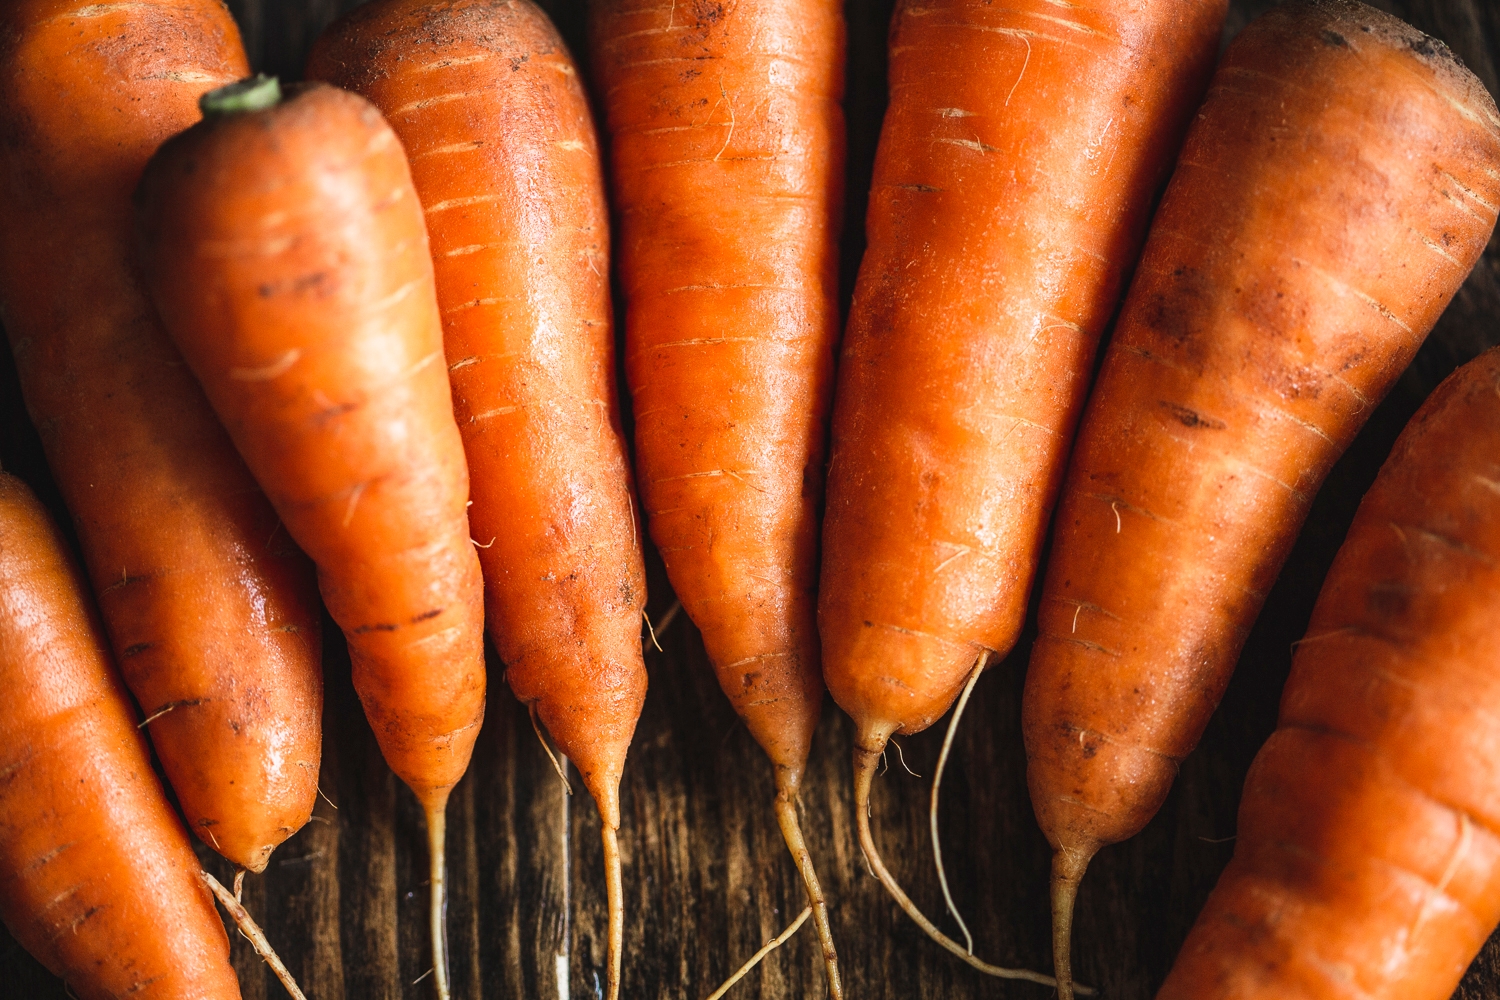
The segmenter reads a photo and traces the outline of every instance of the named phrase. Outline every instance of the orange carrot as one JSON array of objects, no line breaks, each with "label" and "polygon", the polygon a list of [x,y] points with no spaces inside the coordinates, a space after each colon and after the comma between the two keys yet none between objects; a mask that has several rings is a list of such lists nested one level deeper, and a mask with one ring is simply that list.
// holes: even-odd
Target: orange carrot
[{"label": "orange carrot", "polygon": [[1409,425],[1363,502],[1324,586],[1282,697],[1279,726],[1255,759],[1244,788],[1235,851],[1159,995],[1161,999],[1447,1000],[1500,918],[1500,720],[1492,709],[1500,698],[1500,650],[1493,639],[1500,616],[1500,350],[1493,350],[1464,367],[1441,385]]},{"label": "orange carrot", "polygon": [[0,12],[0,139],[6,209],[0,213],[0,296],[26,402],[79,535],[93,587],[125,682],[147,714],[151,738],[193,831],[231,861],[254,872],[264,869],[274,848],[307,822],[316,799],[321,737],[320,620],[309,562],[293,547],[155,315],[133,263],[130,194],[149,156],[163,140],[196,120],[199,94],[245,73],[245,59],[233,21],[218,0],[170,0],[86,6],[59,0],[11,0]]},{"label": "orange carrot", "polygon": [[512,688],[579,770],[601,813],[609,902],[607,997],[617,996],[624,917],[617,831],[620,824],[619,781],[647,687],[640,632],[646,593],[642,552],[635,524],[629,466],[615,398],[607,216],[599,152],[586,96],[569,53],[545,14],[527,0],[375,0],[333,25],[314,47],[308,73],[369,97],[385,113],[407,151],[429,229],[455,405],[472,481],[470,517],[486,584],[487,621]]},{"label": "orange carrot", "polygon": [[1124,8],[1112,2],[1066,4],[1037,0],[995,6],[976,0],[915,0],[897,5],[890,36],[890,101],[878,149],[866,227],[868,237],[843,350],[834,416],[819,614],[825,678],[835,699],[855,720],[855,811],[866,858],[909,915],[951,952],[992,974],[1051,979],[982,964],[917,911],[881,863],[869,830],[867,806],[875,765],[892,734],[920,732],[938,719],[985,664],[1005,656],[1017,639],[1069,442],[1082,406],[1094,352],[1144,235],[1150,206],[1209,72],[1226,6],[1219,0],[1157,0]]},{"label": "orange carrot", "polygon": [[1082,425],[1059,511],[1023,708],[1031,799],[1053,849],[1054,948],[1062,995],[1068,996],[1071,912],[1079,880],[1096,850],[1138,832],[1156,812],[1224,690],[1242,643],[1327,471],[1407,363],[1489,240],[1500,198],[1500,117],[1479,82],[1440,44],[1387,15],[1345,0],[1280,5],[1244,31],[1224,57],[1159,211]]},{"label": "orange carrot", "polygon": [[164,145],[147,168],[139,192],[147,281],[167,327],[292,536],[314,558],[325,603],[348,639],[356,688],[388,764],[417,795],[428,821],[432,886],[432,941],[439,995],[447,997],[444,931],[444,810],[450,791],[466,769],[483,713],[482,582],[465,515],[469,479],[452,410],[425,228],[401,145],[374,107],[356,96],[321,84],[298,89],[283,103],[273,78],[214,91],[204,98],[206,120]]},{"label": "orange carrot", "polygon": [[0,714],[0,916],[15,939],[53,973],[65,978],[79,1000],[175,1000],[189,996],[203,1000],[238,1000],[240,993],[229,959],[228,941],[205,887],[185,829],[164,798],[128,695],[115,672],[83,581],[47,513],[18,479],[0,473],[0,685],[6,693],[6,711]]},{"label": "orange carrot", "polygon": [[842,993],[825,900],[798,822],[795,805],[823,698],[813,602],[825,432],[838,321],[836,269],[844,142],[842,108],[843,23],[836,0],[778,0],[733,6],[705,0],[595,0],[591,13],[592,46],[611,136],[615,203],[620,219],[620,273],[626,297],[626,371],[633,399],[641,496],[651,532],[685,612],[697,625],[722,687],[775,768],[776,817],[808,891],[833,997]]}]

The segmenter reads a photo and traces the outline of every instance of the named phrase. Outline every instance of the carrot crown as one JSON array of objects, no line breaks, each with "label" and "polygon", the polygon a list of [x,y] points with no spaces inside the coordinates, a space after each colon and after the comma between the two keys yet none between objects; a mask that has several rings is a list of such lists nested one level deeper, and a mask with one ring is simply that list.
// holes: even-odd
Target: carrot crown
[{"label": "carrot crown", "polygon": [[199,100],[200,109],[205,118],[263,110],[279,104],[283,96],[278,77],[258,74],[253,76],[207,92]]}]

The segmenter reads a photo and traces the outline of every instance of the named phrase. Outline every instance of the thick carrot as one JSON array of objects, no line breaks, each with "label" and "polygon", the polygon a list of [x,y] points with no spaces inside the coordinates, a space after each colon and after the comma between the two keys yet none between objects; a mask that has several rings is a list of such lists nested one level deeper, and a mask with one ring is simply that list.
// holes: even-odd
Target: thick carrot
[{"label": "thick carrot", "polygon": [[865,809],[876,763],[892,734],[921,732],[944,714],[976,669],[1007,654],[1019,635],[1041,545],[1099,340],[1136,257],[1156,194],[1210,70],[1226,6],[1222,0],[1158,0],[1125,8],[1110,2],[1060,5],[1044,0],[993,6],[978,0],[899,3],[890,35],[890,100],[879,145],[866,226],[869,244],[860,269],[841,362],[834,416],[819,614],[825,678],[835,699],[855,720],[856,809],[863,848],[887,886],[928,933],[967,961],[973,955],[938,932],[906,899],[877,858]]},{"label": "thick carrot", "polygon": [[1500,123],[1492,100],[1446,48],[1395,19],[1358,4],[1332,0],[1281,5],[1246,29],[1227,50],[1156,218],[1082,426],[1060,506],[1022,709],[1031,794],[1040,824],[1053,848],[1054,940],[1059,980],[1069,980],[1071,911],[1079,879],[1098,847],[1132,836],[1153,816],[1222,694],[1240,648],[1325,475],[1408,361],[1482,251],[1500,206]]},{"label": "thick carrot", "polygon": [[240,993],[229,959],[228,940],[205,887],[185,829],[170,807],[155,776],[133,706],[114,669],[101,630],[62,537],[28,489],[14,477],[0,473],[0,685],[6,693],[6,710],[0,714],[0,916],[15,939],[56,975],[63,977],[81,1000],[105,1000],[128,996],[135,1000],[238,1000]]},{"label": "thick carrot", "polygon": [[622,282],[626,297],[626,372],[633,399],[641,496],[650,530],[684,610],[698,627],[721,686],[774,766],[778,822],[807,887],[833,996],[841,991],[825,899],[799,826],[795,806],[823,699],[814,608],[823,455],[838,319],[836,267],[843,170],[843,21],[836,0],[777,0],[732,6],[710,0],[595,0],[591,10],[591,44],[609,127]]},{"label": "thick carrot", "polygon": [[429,229],[455,407],[467,454],[473,502],[469,514],[485,577],[487,621],[513,691],[538,716],[562,752],[577,766],[601,813],[610,913],[607,996],[617,996],[623,924],[617,831],[620,824],[619,781],[647,686],[640,634],[646,593],[641,545],[635,525],[630,468],[619,424],[609,283],[608,220],[599,150],[585,92],[567,48],[546,16],[528,0],[376,0],[332,25],[313,49],[308,74],[362,93],[384,112],[406,149]]},{"label": "thick carrot", "polygon": [[1494,635],[1500,616],[1500,350],[1492,350],[1459,370],[1439,388],[1407,427],[1362,505],[1324,585],[1282,697],[1279,726],[1255,759],[1244,787],[1234,857],[1206,904],[1159,997],[1301,1000],[1446,1000],[1500,918],[1500,716],[1500,651]]},{"label": "thick carrot", "polygon": [[147,280],[167,327],[291,534],[317,564],[322,595],[349,642],[354,683],[388,764],[417,795],[428,820],[432,885],[432,940],[440,993],[446,997],[443,922],[443,818],[448,795],[467,767],[483,713],[482,582],[465,515],[468,479],[451,403],[425,228],[401,145],[373,105],[325,84],[300,88],[283,103],[274,79],[214,91],[203,99],[208,119],[164,145],[147,169],[139,191]]},{"label": "thick carrot", "polygon": [[124,680],[148,716],[150,735],[191,828],[224,856],[248,870],[262,871],[275,847],[307,822],[316,799],[321,737],[320,622],[310,564],[289,540],[156,317],[133,262],[130,192],[159,143],[196,120],[199,94],[246,72],[238,32],[219,0],[176,0],[84,5],[66,0],[13,0],[0,11],[0,159],[4,165],[5,210],[0,213],[0,298],[27,405],[82,543],[84,558]]}]

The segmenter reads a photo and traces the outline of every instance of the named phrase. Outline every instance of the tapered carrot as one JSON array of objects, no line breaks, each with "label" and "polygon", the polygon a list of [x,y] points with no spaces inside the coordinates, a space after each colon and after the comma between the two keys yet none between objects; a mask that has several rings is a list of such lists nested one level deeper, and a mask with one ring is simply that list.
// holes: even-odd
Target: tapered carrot
[{"label": "tapered carrot", "polygon": [[130,193],[159,142],[196,120],[198,95],[246,72],[236,26],[218,0],[173,0],[87,5],[59,0],[13,0],[0,10],[0,141],[5,209],[0,215],[0,300],[28,408],[74,522],[117,661],[147,717],[151,738],[192,830],[242,868],[260,872],[276,846],[307,822],[316,799],[321,737],[320,623],[310,565],[284,532],[156,317],[133,263]]},{"label": "tapered carrot", "polygon": [[722,688],[774,765],[777,819],[808,890],[833,996],[842,993],[826,904],[797,820],[796,801],[823,698],[813,606],[825,431],[837,328],[837,236],[842,207],[843,122],[843,22],[835,0],[784,0],[734,5],[698,0],[595,0],[591,9],[591,44],[611,139],[614,204],[619,213],[620,272],[626,298],[626,372],[633,398],[641,497],[650,529],[684,610],[698,627]]},{"label": "tapered carrot", "polygon": [[180,820],[170,807],[155,776],[133,706],[114,669],[81,575],[73,566],[63,539],[31,492],[16,478],[0,473],[0,681],[7,705],[0,717],[0,916],[15,939],[53,973],[65,979],[79,1000],[179,1000],[238,1000],[240,993],[229,959],[228,941],[208,893],[198,879],[199,866]]},{"label": "tapered carrot", "polygon": [[483,713],[482,582],[465,515],[468,479],[451,403],[425,228],[401,145],[373,105],[325,84],[301,88],[283,102],[272,78],[211,92],[203,101],[207,119],[164,145],[148,166],[139,193],[147,280],[164,322],[290,533],[316,562],[323,599],[348,640],[356,688],[388,764],[416,794],[428,817],[432,884],[432,939],[439,995],[447,996],[444,932],[443,814],[450,791],[466,769]]},{"label": "tapered carrot", "polygon": [[1159,996],[1163,999],[1447,1000],[1500,918],[1500,722],[1492,708],[1500,699],[1500,649],[1493,640],[1500,615],[1500,350],[1491,350],[1440,385],[1405,431],[1362,504],[1324,585],[1282,697],[1279,726],[1257,756],[1246,781],[1233,859],[1210,896]]},{"label": "tapered carrot", "polygon": [[1052,848],[1056,971],[1067,996],[1072,904],[1085,866],[1100,846],[1132,836],[1153,816],[1223,692],[1242,643],[1327,471],[1406,364],[1484,248],[1500,204],[1500,122],[1493,101],[1445,47],[1395,19],[1355,3],[1330,0],[1280,5],[1246,29],[1225,54],[1162,203],[1082,425],[1059,510],[1023,707],[1030,795]]},{"label": "tapered carrot", "polygon": [[618,994],[623,921],[617,830],[620,824],[619,781],[647,687],[640,635],[646,592],[628,465],[615,396],[607,212],[598,146],[582,82],[562,41],[545,15],[528,0],[375,0],[330,27],[312,51],[308,74],[357,91],[383,110],[406,149],[430,234],[455,407],[467,454],[473,502],[469,514],[485,577],[488,626],[506,667],[506,679],[576,766],[601,812],[609,903],[607,997]]},{"label": "tapered carrot", "polygon": [[948,950],[996,975],[1017,974],[980,963],[921,916],[880,863],[867,823],[873,769],[891,735],[925,730],[944,713],[977,670],[1008,653],[1019,635],[1041,545],[1100,338],[1140,246],[1151,205],[1210,70],[1226,5],[1218,0],[1157,0],[1142,4],[1025,2],[994,6],[975,0],[899,3],[890,35],[890,97],[877,156],[866,226],[869,243],[859,274],[841,361],[834,415],[819,613],[825,678],[836,701],[855,719],[856,814],[865,855],[908,913]]}]

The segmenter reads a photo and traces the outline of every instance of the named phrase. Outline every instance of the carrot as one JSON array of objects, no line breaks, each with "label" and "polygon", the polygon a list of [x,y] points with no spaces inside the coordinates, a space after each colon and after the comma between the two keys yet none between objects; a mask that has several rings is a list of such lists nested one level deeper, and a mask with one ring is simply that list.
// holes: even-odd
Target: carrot
[{"label": "carrot", "polygon": [[1409,360],[1482,251],[1500,206],[1500,122],[1492,100],[1446,48],[1393,18],[1355,3],[1329,0],[1282,5],[1249,26],[1227,50],[1155,220],[1080,431],[1059,511],[1022,710],[1031,797],[1042,828],[1053,848],[1054,949],[1062,996],[1069,996],[1071,916],[1079,879],[1096,850],[1140,831],[1164,800],[1181,759],[1194,747],[1224,689],[1243,642],[1327,471]]},{"label": "carrot", "polygon": [[824,447],[837,328],[837,246],[843,175],[843,21],[836,0],[777,0],[732,6],[709,0],[594,0],[590,41],[609,127],[622,285],[626,296],[626,373],[633,400],[641,497],[651,533],[684,610],[698,628],[723,690],[774,766],[777,822],[802,876],[821,942],[831,996],[842,995],[826,903],[798,822],[796,801],[822,704],[814,598]]},{"label": "carrot", "polygon": [[1446,1000],[1500,918],[1500,762],[1500,724],[1491,708],[1500,697],[1500,658],[1493,632],[1500,615],[1500,350],[1491,350],[1444,381],[1407,427],[1365,498],[1324,585],[1282,697],[1279,725],[1252,764],[1242,798],[1235,855],[1206,904],[1159,996],[1169,998],[1386,998]]},{"label": "carrot", "polygon": [[615,391],[607,213],[598,146],[585,92],[569,53],[546,15],[527,0],[376,0],[337,22],[321,37],[310,58],[308,74],[360,92],[384,112],[405,147],[428,223],[456,412],[468,459],[473,502],[469,512],[486,584],[487,621],[510,685],[581,774],[601,813],[609,900],[608,997],[618,996],[624,908],[617,837],[620,820],[619,782],[647,686],[640,634],[647,588]]},{"label": "carrot", "polygon": [[164,322],[290,534],[316,562],[323,599],[348,640],[355,684],[383,754],[425,809],[430,842],[432,942],[440,996],[447,997],[444,930],[444,812],[449,793],[467,767],[483,713],[482,582],[465,515],[468,479],[451,403],[425,228],[401,145],[374,107],[358,97],[322,84],[299,89],[283,102],[275,80],[263,78],[209,93],[203,101],[207,119],[163,146],[147,168],[138,193],[147,280]]},{"label": "carrot", "polygon": [[198,880],[199,867],[185,829],[168,804],[153,771],[133,706],[113,667],[100,628],[61,535],[28,489],[17,478],[0,472],[0,684],[6,693],[6,711],[0,714],[0,916],[17,941],[84,1000],[130,996],[134,1000],[170,1000],[189,996],[206,1000],[238,1000],[240,993],[229,959],[228,941],[209,895]]},{"label": "carrot", "polygon": [[993,6],[973,0],[925,0],[898,4],[890,35],[890,100],[878,149],[866,226],[869,244],[860,268],[841,363],[835,407],[819,611],[825,679],[837,703],[855,719],[855,808],[864,855],[907,913],[945,948],[994,975],[1015,974],[980,962],[921,916],[880,862],[868,826],[868,802],[875,765],[892,735],[918,733],[937,721],[976,673],[1009,652],[1020,632],[1044,534],[1100,338],[1143,238],[1151,204],[1209,73],[1226,7],[1222,0],[1156,0],[1144,4],[1024,2]]},{"label": "carrot", "polygon": [[28,408],[82,544],[84,559],[124,681],[147,714],[150,735],[192,830],[244,870],[263,871],[274,849],[307,821],[315,804],[321,746],[320,621],[310,564],[290,542],[155,315],[133,261],[130,193],[154,148],[196,119],[199,94],[245,73],[245,58],[234,23],[218,0],[156,0],[126,4],[83,5],[57,0],[13,0],[0,11],[0,152],[6,208],[0,215],[0,297]]}]

